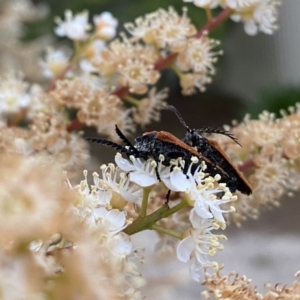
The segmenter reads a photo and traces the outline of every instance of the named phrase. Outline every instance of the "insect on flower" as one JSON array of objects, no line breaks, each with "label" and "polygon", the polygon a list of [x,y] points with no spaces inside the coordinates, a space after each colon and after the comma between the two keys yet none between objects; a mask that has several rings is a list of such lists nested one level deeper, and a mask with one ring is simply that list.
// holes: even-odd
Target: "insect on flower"
[{"label": "insect on flower", "polygon": [[[242,174],[233,164],[230,159],[215,140],[208,139],[200,135],[200,133],[213,133],[225,135],[232,139],[235,142],[240,145],[235,137],[229,132],[222,129],[218,129],[210,127],[205,127],[198,129],[192,129],[188,127],[177,109],[173,106],[167,104],[166,109],[174,112],[183,126],[185,127],[187,131],[182,141],[167,131],[154,131],[145,133],[140,137],[136,137],[134,145],[128,140],[116,125],[116,132],[125,145],[124,146],[104,139],[87,137],[87,141],[98,143],[112,147],[128,156],[132,156],[146,160],[150,158],[157,162],[161,161],[162,154],[164,158],[162,164],[166,166],[172,165],[172,161],[181,158],[184,162],[183,173],[186,174],[194,156],[198,158],[198,162],[193,164],[191,170],[193,174],[203,161],[206,163],[206,173],[213,177],[218,174],[221,176],[221,182],[225,183],[232,193],[238,190],[243,193],[248,195],[252,193],[251,188]],[[159,174],[157,169],[157,178],[160,179]]]}]

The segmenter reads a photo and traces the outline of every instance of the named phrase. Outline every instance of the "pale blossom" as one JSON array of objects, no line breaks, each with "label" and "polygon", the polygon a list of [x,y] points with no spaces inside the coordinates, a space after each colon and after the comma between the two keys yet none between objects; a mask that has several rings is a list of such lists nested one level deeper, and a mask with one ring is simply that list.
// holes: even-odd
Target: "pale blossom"
[{"label": "pale blossom", "polygon": [[87,223],[91,226],[101,227],[107,234],[108,235],[112,236],[118,233],[127,226],[126,221],[126,216],[125,212],[119,211],[121,210],[115,209],[107,210],[106,208],[102,207],[95,207],[91,212],[91,213],[89,217],[85,219]]},{"label": "pale blossom", "polygon": [[42,67],[43,75],[47,78],[51,78],[55,77],[61,73],[68,65],[70,59],[70,55],[69,55],[65,52],[61,50],[56,50],[50,47],[46,49],[46,53],[44,58],[40,63],[41,69]]},{"label": "pale blossom", "polygon": [[89,45],[88,46],[84,52],[84,58],[83,58],[79,61],[79,65],[82,71],[85,73],[97,72],[99,70],[92,64],[92,59],[95,57],[100,60],[101,58],[101,54],[107,47],[106,43],[102,40],[98,39],[96,39]]},{"label": "pale blossom", "polygon": [[238,0],[227,0],[227,5],[233,9],[234,9],[234,14],[232,14],[231,19],[236,22],[243,22],[245,31],[249,35],[256,35],[259,31],[268,34],[272,34],[277,28],[276,22],[278,18],[278,6],[281,2],[274,0],[250,0],[246,1]]},{"label": "pale blossom", "polygon": [[[222,213],[227,213],[231,210],[224,210],[220,208],[220,205],[225,204],[236,199],[224,184],[217,184],[218,175],[216,179],[209,176],[202,171],[205,169],[205,164],[200,164],[192,174],[192,165],[200,161],[194,156],[185,175],[182,169],[184,163],[180,158],[176,161],[172,162],[172,168],[163,165],[163,156],[161,156],[161,160],[157,162],[152,159],[145,161],[132,155],[130,156],[130,160],[124,159],[119,153],[115,157],[115,161],[119,168],[129,173],[129,179],[142,187],[148,187],[159,183],[159,179],[164,183],[166,187],[172,191],[181,192],[185,193],[193,204],[196,213],[202,218],[208,219],[213,218],[223,227],[225,226],[225,220]],[[218,194],[222,194],[222,198],[218,198]],[[215,183],[218,186],[214,187]]]},{"label": "pale blossom", "polygon": [[55,21],[58,26],[54,29],[55,34],[60,37],[64,37],[64,36],[70,39],[75,41],[79,41],[86,40],[88,36],[88,30],[90,30],[91,26],[88,22],[88,11],[84,11],[80,13],[73,15],[72,11],[66,9],[65,14],[65,19],[64,21],[59,17],[56,18]]},{"label": "pale blossom", "polygon": [[192,229],[188,232],[191,233],[186,237],[178,244],[177,249],[177,257],[180,261],[185,262],[190,261],[190,272],[193,279],[194,280],[199,282],[203,273],[203,267],[212,266],[212,262],[207,258],[210,256],[215,254],[216,250],[220,250],[224,249],[218,240],[221,239],[225,239],[225,236],[221,235],[214,235],[210,232],[217,228],[213,221],[209,219],[205,219],[201,218],[196,214],[194,208],[190,212],[189,218],[192,225]]},{"label": "pale blossom", "polygon": [[169,10],[160,9],[152,13],[148,14],[143,18],[136,18],[135,23],[128,23],[124,25],[128,32],[132,35],[134,40],[139,39],[143,39],[147,43],[155,44],[158,48],[166,48],[173,52],[180,52],[186,45],[188,38],[196,34],[196,29],[187,16],[187,10],[185,7],[181,16],[177,13],[173,7],[169,7]]},{"label": "pale blossom", "polygon": [[[194,157],[185,175],[179,167],[174,167],[170,175],[170,182],[165,182],[168,188],[174,191],[180,191],[186,193],[190,200],[194,201],[194,208],[196,213],[202,218],[213,218],[224,226],[225,220],[222,213],[227,213],[230,211],[221,209],[220,205],[227,203],[236,199],[225,186],[226,185],[219,184],[216,188],[214,185],[217,181],[217,180],[205,174],[202,170],[200,164],[192,175],[191,170],[193,163],[197,163],[197,158]],[[220,193],[224,194],[221,199],[216,196]],[[202,168],[205,168],[203,164]]]},{"label": "pale blossom", "polygon": [[102,179],[97,186],[105,187],[114,193],[119,195],[125,200],[129,202],[136,202],[142,198],[142,189],[131,181],[129,177],[124,173],[120,172],[120,169],[115,167],[112,163],[107,166],[105,165],[101,166],[102,174]]},{"label": "pale blossom", "polygon": [[137,56],[133,58],[129,58],[125,60],[119,64],[117,70],[119,74],[118,81],[122,86],[128,87],[131,93],[141,94],[145,94],[148,90],[148,85],[152,85],[156,83],[160,77],[160,73],[154,68],[154,64],[152,62],[148,62],[143,56]]},{"label": "pale blossom", "polygon": [[29,88],[29,84],[23,80],[23,75],[10,73],[5,76],[2,76],[0,83],[0,114],[11,114],[20,112],[23,109],[29,106],[31,100],[28,92]]},{"label": "pale blossom", "polygon": [[151,186],[151,185],[159,183],[156,173],[155,169],[157,165],[155,161],[144,161],[139,158],[135,158],[134,156],[130,156],[130,161],[122,157],[121,154],[117,153],[115,157],[115,161],[119,168],[127,172],[129,172],[129,179],[139,185],[143,187]]},{"label": "pale blossom", "polygon": [[166,88],[158,92],[157,92],[156,88],[152,88],[148,93],[147,97],[144,98],[139,101],[138,104],[137,108],[135,109],[133,113],[133,117],[136,123],[141,124],[139,125],[144,126],[151,123],[151,121],[159,121],[160,119],[160,111],[164,108],[166,104],[165,99],[167,98],[168,94],[168,89]]},{"label": "pale blossom", "polygon": [[182,94],[185,95],[190,95],[194,94],[197,90],[197,88],[200,92],[204,92],[206,89],[206,85],[211,83],[212,81],[210,77],[206,74],[200,73],[194,73],[188,72],[190,73],[183,73],[180,78],[180,83],[182,90]]},{"label": "pale blossom", "polygon": [[212,9],[217,7],[219,3],[219,1],[217,0],[182,0],[185,2],[193,2],[195,6],[203,8],[210,8]]},{"label": "pale blossom", "polygon": [[74,171],[80,166],[81,166],[88,160],[89,156],[87,144],[79,135],[73,134],[69,134],[68,138],[64,137],[65,138],[59,137],[53,145],[46,147],[50,155],[50,160],[60,164],[64,170],[70,171]]},{"label": "pale blossom", "polygon": [[215,74],[215,69],[214,65],[217,61],[217,55],[222,54],[222,51],[212,51],[214,47],[218,46],[220,44],[218,40],[211,39],[205,34],[198,38],[193,38],[189,39],[188,44],[185,50],[180,53],[177,58],[176,62],[181,71],[192,71],[196,73],[203,74],[207,74],[211,75]]},{"label": "pale blossom", "polygon": [[106,40],[112,39],[116,34],[116,29],[118,25],[118,20],[115,18],[113,16],[110,12],[104,12],[99,15],[95,15],[93,18],[94,23],[96,31],[97,38],[101,39]]}]

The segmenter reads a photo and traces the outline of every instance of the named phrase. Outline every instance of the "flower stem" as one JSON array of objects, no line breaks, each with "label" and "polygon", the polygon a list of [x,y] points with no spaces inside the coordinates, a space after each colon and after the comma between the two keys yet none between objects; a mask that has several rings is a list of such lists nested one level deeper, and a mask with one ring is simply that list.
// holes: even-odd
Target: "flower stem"
[{"label": "flower stem", "polygon": [[80,129],[85,125],[78,120],[79,119],[74,119],[69,125],[68,123],[67,130],[69,132],[78,131]]},{"label": "flower stem", "polygon": [[121,99],[131,104],[136,107],[138,107],[140,105],[140,101],[139,101],[136,99],[128,95],[127,95]]},{"label": "flower stem", "polygon": [[143,197],[141,209],[140,214],[140,218],[145,218],[146,216],[147,211],[147,207],[149,195],[151,191],[151,188],[149,187],[147,187],[143,189]]},{"label": "flower stem", "polygon": [[129,235],[131,235],[139,232],[145,230],[149,229],[152,230],[153,226],[156,222],[173,214],[185,207],[189,206],[188,202],[186,200],[182,200],[180,203],[171,208],[166,204],[165,204],[160,208],[151,214],[143,218],[139,217],[131,224],[126,228],[123,231]]},{"label": "flower stem", "polygon": [[209,19],[207,23],[200,29],[196,35],[196,38],[200,38],[203,34],[205,32],[210,32],[213,30],[222,23],[226,21],[230,16],[233,12],[233,10],[227,7],[222,11],[215,17],[211,19]]},{"label": "flower stem", "polygon": [[205,10],[208,21],[211,21],[212,19],[212,13],[210,8],[206,8]]}]

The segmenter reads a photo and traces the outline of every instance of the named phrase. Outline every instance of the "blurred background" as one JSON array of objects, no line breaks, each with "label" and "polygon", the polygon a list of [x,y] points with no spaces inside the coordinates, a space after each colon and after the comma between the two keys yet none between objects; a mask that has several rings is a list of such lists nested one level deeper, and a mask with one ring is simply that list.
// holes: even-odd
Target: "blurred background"
[{"label": "blurred background", "polygon": [[[221,48],[225,51],[217,65],[217,73],[205,93],[199,93],[190,97],[181,97],[177,76],[168,70],[164,71],[160,83],[161,87],[168,86],[171,90],[169,102],[177,107],[190,127],[199,127],[207,125],[221,126],[225,124],[230,124],[233,119],[240,121],[246,113],[250,113],[254,119],[263,110],[268,110],[279,114],[279,109],[285,109],[300,100],[300,52],[299,48],[300,24],[300,1],[296,0],[284,1],[279,10],[279,30],[270,36],[262,34],[252,37],[245,34],[242,24],[228,22],[211,35],[221,41]],[[263,284],[269,282],[273,285],[277,283],[293,283],[294,273],[300,269],[300,241],[299,194],[287,199],[282,199],[282,207],[262,211],[259,219],[246,221],[241,229],[232,225],[226,231],[229,241],[225,243],[225,249],[215,260],[225,263],[225,272],[234,270],[242,274],[246,274],[263,292]],[[65,9],[71,9],[74,13],[86,9],[90,11],[90,16],[109,10],[119,21],[119,30],[124,31],[122,24],[159,8],[167,8],[170,4],[180,11],[183,5],[188,6],[190,16],[199,29],[205,22],[205,17],[201,10],[189,4],[185,4],[181,1],[161,0],[144,1],[126,0],[59,0],[46,1],[49,13],[34,22],[26,20],[22,21],[22,32],[17,36],[20,54],[8,49],[3,30],[0,45],[0,69],[9,62],[16,68],[24,72],[28,80],[41,81],[42,76],[37,71],[37,55],[30,61],[27,57],[31,50],[41,56],[43,49],[49,45],[68,43],[54,36],[53,29],[55,25],[53,21],[54,16],[63,16]],[[180,295],[181,299],[198,299],[201,288],[196,282],[191,282],[187,264],[180,263],[174,264],[174,259],[168,260],[158,255],[152,258],[151,269],[147,261],[144,272],[149,284],[145,293],[148,299],[171,299]],[[156,129],[170,131],[179,137],[184,135],[184,130],[171,112],[162,112],[162,122],[153,124],[144,130]],[[94,146],[93,153],[104,160],[111,161],[114,154],[103,155],[108,152],[104,147]],[[136,243],[142,247],[149,244],[150,239],[154,246],[155,233],[148,233],[153,239],[135,236]],[[0,10],[5,3],[13,0],[0,0]],[[97,135],[95,131],[90,130],[88,135]],[[41,4],[46,2],[35,0],[34,3]]]}]

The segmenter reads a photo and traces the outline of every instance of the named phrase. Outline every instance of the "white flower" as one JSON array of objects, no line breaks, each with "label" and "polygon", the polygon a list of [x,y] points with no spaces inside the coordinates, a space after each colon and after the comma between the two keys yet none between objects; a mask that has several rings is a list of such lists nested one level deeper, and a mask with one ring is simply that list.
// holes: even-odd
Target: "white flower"
[{"label": "white flower", "polygon": [[[227,213],[231,211],[221,210],[220,205],[235,200],[235,196],[231,194],[228,188],[223,184],[218,185],[218,187],[214,187],[214,184],[218,184],[216,180],[202,172],[201,167],[205,168],[204,165],[199,165],[192,175],[191,169],[192,169],[194,163],[198,163],[198,159],[194,156],[185,175],[182,170],[183,162],[180,158],[176,161],[172,162],[173,167],[171,172],[171,168],[162,165],[162,159],[158,163],[151,159],[147,161],[130,156],[130,161],[122,157],[120,153],[115,156],[115,161],[119,168],[129,173],[129,179],[142,187],[147,187],[159,183],[158,176],[169,190],[179,192],[185,192],[190,200],[194,202],[194,207],[197,214],[203,218],[214,218],[223,228],[225,225],[225,221],[222,213]],[[221,193],[223,194],[222,199],[218,199],[217,195]]]},{"label": "white flower", "polygon": [[128,225],[126,219],[126,213],[117,209],[108,210],[104,207],[100,207],[93,210],[91,214],[85,220],[90,226],[94,227],[97,231],[102,233],[99,240],[103,242],[101,243],[109,244],[110,249],[118,256],[126,256],[130,254],[132,249],[131,241],[129,236],[121,231]]},{"label": "white flower", "polygon": [[47,78],[52,78],[56,76],[62,72],[67,66],[70,58],[71,57],[64,52],[60,50],[54,50],[54,49],[50,47],[46,49],[46,53],[44,58],[45,59],[40,62],[40,66],[41,66],[43,71],[43,75]]},{"label": "white flower", "polygon": [[208,38],[206,33],[197,39],[193,38],[189,39],[187,48],[179,54],[176,62],[181,71],[192,71],[196,73],[212,75],[215,74],[215,69],[214,64],[217,60],[217,55],[222,54],[222,51],[212,51],[213,48],[219,45],[219,41]]},{"label": "white flower", "polygon": [[[124,173],[120,172],[120,169],[116,168],[112,163],[107,166],[105,165],[101,166],[102,174],[102,179],[100,185],[105,189],[119,195],[124,199],[129,202],[136,202],[142,198],[142,190],[136,185],[131,182],[132,180]],[[97,185],[95,181],[96,187]]]},{"label": "white flower", "polygon": [[19,74],[9,74],[2,77],[0,81],[0,114],[6,114],[17,113],[23,108],[27,107],[30,103],[30,97],[28,93],[28,89],[29,87],[28,83],[23,81],[23,77]]},{"label": "white flower", "polygon": [[132,245],[131,241],[130,236],[126,234],[123,232],[119,232],[118,234],[113,236],[110,242],[112,251],[116,254],[123,257],[130,254],[132,250]]},{"label": "white flower", "polygon": [[[159,183],[157,172],[161,180],[165,183],[165,181],[169,183],[168,177],[170,176],[170,167],[164,167],[161,162],[157,163],[153,160],[145,161],[139,158],[135,158],[134,156],[130,156],[130,161],[125,159],[118,153],[115,157],[115,161],[119,168],[129,173],[129,179],[142,187],[147,187]],[[177,189],[170,184],[169,184],[173,189],[171,190],[175,191]],[[156,168],[158,169],[156,173]]]},{"label": "white flower", "polygon": [[94,208],[93,210],[88,218],[86,218],[87,223],[92,226],[99,226],[107,232],[107,235],[112,236],[118,233],[127,226],[126,221],[126,217],[125,212],[123,212],[117,209],[108,210],[104,207]]},{"label": "white flower", "polygon": [[140,17],[135,20],[135,23],[126,23],[124,26],[129,33],[133,35],[134,39],[143,39],[147,43],[155,44],[159,48],[167,48],[174,52],[180,52],[186,46],[186,42],[188,38],[196,34],[196,29],[191,23],[187,15],[187,9],[185,8],[183,9],[183,13],[180,17],[173,7],[169,7],[169,10],[160,9],[152,13],[146,15],[144,18]]},{"label": "white flower", "polygon": [[156,88],[152,88],[148,93],[147,97],[140,100],[137,109],[133,112],[133,116],[136,123],[141,124],[139,125],[144,126],[154,121],[159,121],[160,119],[160,111],[165,107],[166,103],[164,100],[167,98],[168,94],[168,89],[166,88],[158,92],[157,92]]},{"label": "white flower", "polygon": [[211,233],[211,230],[216,229],[216,227],[212,220],[206,219],[201,218],[196,214],[194,209],[192,209],[189,216],[191,223],[193,227],[190,231],[190,235],[185,238],[178,244],[177,249],[177,257],[180,261],[185,262],[190,261],[190,272],[193,279],[194,280],[199,282],[200,281],[204,266],[211,266],[212,262],[208,258],[208,256],[214,255],[217,251],[223,249],[222,245],[218,242],[218,239],[225,239],[225,236],[221,235],[218,236]]},{"label": "white flower", "polygon": [[73,14],[70,10],[66,10],[65,13],[65,21],[64,21],[59,17],[56,18],[55,21],[58,25],[54,30],[56,35],[61,37],[65,36],[72,40],[79,41],[85,40],[88,36],[87,32],[91,27],[89,23],[88,22],[88,11],[84,11],[80,13],[73,16]]},{"label": "white flower", "polygon": [[115,157],[115,161],[119,168],[127,172],[130,172],[129,175],[130,180],[143,187],[152,186],[150,185],[156,184],[158,183],[158,179],[156,175],[155,169],[156,165],[155,161],[146,161],[146,162],[140,159],[133,156],[130,157],[131,162],[121,156],[121,154],[117,153]]},{"label": "white flower", "polygon": [[279,2],[275,0],[247,0],[249,1],[241,0],[225,0],[228,6],[235,10],[235,13],[231,17],[232,20],[236,22],[244,21],[244,26],[245,32],[249,35],[256,35],[260,31],[266,34],[272,34],[277,28],[276,23],[278,15],[277,9]]},{"label": "white flower", "polygon": [[218,4],[218,0],[182,0],[185,2],[193,2],[195,6],[203,8],[210,8],[212,9],[217,7],[219,3]]},{"label": "white flower", "polygon": [[[170,182],[167,182],[167,177],[164,182],[168,188],[174,191],[179,191],[187,193],[188,197],[194,202],[194,207],[197,214],[202,218],[213,218],[217,221],[224,226],[225,222],[223,214],[230,211],[222,210],[219,206],[222,204],[224,204],[234,200],[235,198],[230,192],[224,185],[220,185],[215,188],[213,183],[217,183],[215,179],[203,173],[200,166],[195,170],[194,174],[190,173],[194,162],[197,163],[197,158],[193,158],[193,160],[190,165],[185,176],[182,171],[179,167],[174,167],[169,178]],[[218,199],[217,196],[219,193],[223,193],[222,199]]]},{"label": "white flower", "polygon": [[78,166],[82,166],[86,162],[89,157],[87,146],[86,142],[79,136],[74,134],[70,134],[67,139],[66,137],[62,138],[62,137],[58,138],[54,144],[47,149],[53,161],[58,163],[62,166],[64,170],[71,171],[75,170]]},{"label": "white flower", "polygon": [[[115,125],[117,124],[119,128],[123,133],[125,135],[132,133],[135,129],[133,120],[131,116],[132,109],[125,109],[122,107],[118,106],[114,106],[111,111],[110,111],[103,116],[103,118],[100,118],[99,123],[97,126],[97,129],[99,133],[108,135],[112,140],[116,139],[115,129]],[[109,115],[110,112],[113,116],[108,119],[109,120],[105,119],[106,115]],[[110,97],[109,95],[107,100],[111,100],[111,95]],[[118,97],[117,99],[116,97],[117,101],[119,101]],[[105,120],[103,123],[103,119]]]},{"label": "white flower", "polygon": [[116,29],[118,25],[118,20],[115,18],[113,16],[110,12],[104,12],[99,15],[95,15],[93,18],[94,23],[96,28],[96,32],[97,38],[105,40],[109,40],[116,36]]},{"label": "white flower", "polygon": [[106,44],[103,40],[96,39],[87,47],[84,53],[84,58],[79,61],[79,65],[82,71],[85,73],[97,72],[99,70],[92,64],[92,59],[95,57],[100,60],[101,55],[103,51],[107,48]]}]

